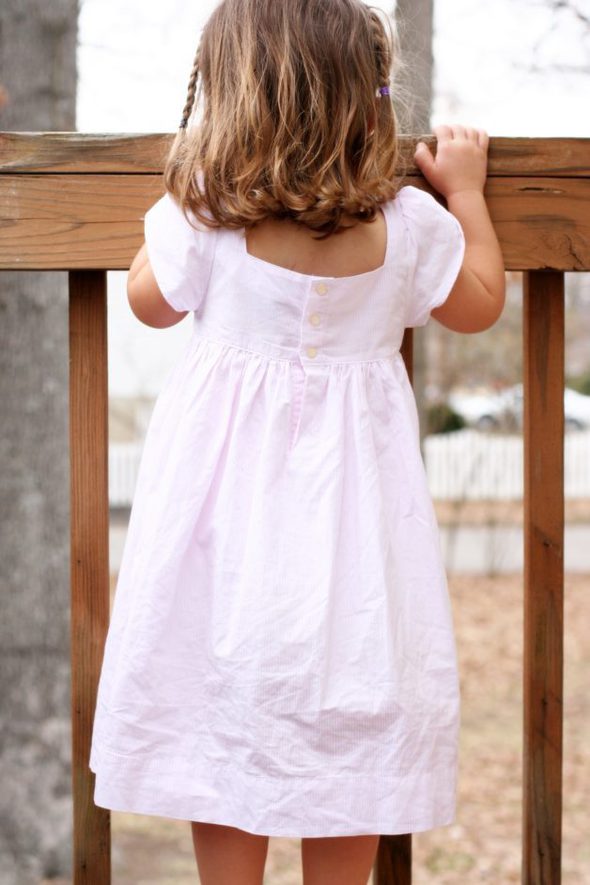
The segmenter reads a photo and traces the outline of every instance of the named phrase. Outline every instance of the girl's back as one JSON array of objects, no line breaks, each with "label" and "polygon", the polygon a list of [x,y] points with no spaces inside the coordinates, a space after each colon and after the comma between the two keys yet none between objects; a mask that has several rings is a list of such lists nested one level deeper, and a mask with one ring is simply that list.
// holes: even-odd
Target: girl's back
[{"label": "girl's back", "polygon": [[325,241],[318,242],[309,230],[289,221],[268,219],[247,234],[247,247],[249,254],[270,263],[309,275],[338,277],[361,274],[381,267],[384,262],[387,243],[387,227],[384,213],[379,210],[373,223],[369,225],[354,225]]}]

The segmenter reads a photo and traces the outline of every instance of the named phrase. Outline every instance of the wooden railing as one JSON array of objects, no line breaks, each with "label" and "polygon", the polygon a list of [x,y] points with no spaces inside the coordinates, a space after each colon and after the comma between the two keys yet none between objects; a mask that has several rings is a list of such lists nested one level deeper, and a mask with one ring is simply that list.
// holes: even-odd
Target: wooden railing
[{"label": "wooden railing", "polygon": [[[110,883],[110,812],[93,804],[94,776],[88,767],[92,720],[109,613],[107,430],[107,269],[126,269],[143,240],[143,213],[162,194],[161,169],[172,135],[119,136],[70,133],[0,133],[0,270],[65,270],[69,272],[70,368],[72,767],[74,811],[74,883]],[[524,700],[522,882],[528,885],[559,885],[561,879],[563,655],[564,429],[564,272],[590,270],[590,139],[550,138],[491,138],[485,195],[508,269],[523,272],[524,500]],[[374,877],[375,885],[408,885],[411,881],[411,836],[381,836]],[[408,164],[408,181],[432,192],[411,161],[417,137],[402,137],[402,150]],[[411,379],[412,329],[407,329],[401,350]],[[423,138],[435,150],[433,136]]]}]

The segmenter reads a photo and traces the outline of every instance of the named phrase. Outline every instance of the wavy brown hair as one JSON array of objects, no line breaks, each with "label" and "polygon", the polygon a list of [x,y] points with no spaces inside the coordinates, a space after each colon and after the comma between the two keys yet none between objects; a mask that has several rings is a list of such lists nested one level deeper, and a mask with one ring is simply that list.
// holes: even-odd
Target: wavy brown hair
[{"label": "wavy brown hair", "polygon": [[[266,218],[288,218],[319,233],[319,240],[343,228],[342,221],[373,222],[380,204],[394,197],[401,185],[395,176],[399,165],[398,124],[393,97],[393,73],[400,65],[397,36],[390,17],[358,0],[224,0],[214,10],[203,29],[189,81],[188,95],[178,131],[164,164],[164,185],[182,207],[190,209],[201,223],[213,228],[247,228]],[[191,129],[186,125],[203,97],[203,119]],[[380,95],[378,89],[389,85],[392,95]]]}]

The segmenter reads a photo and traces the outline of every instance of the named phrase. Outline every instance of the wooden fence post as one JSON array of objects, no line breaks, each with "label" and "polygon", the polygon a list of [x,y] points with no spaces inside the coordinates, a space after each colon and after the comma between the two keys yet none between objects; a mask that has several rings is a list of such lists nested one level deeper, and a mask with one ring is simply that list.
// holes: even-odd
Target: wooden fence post
[{"label": "wooden fence post", "polygon": [[524,272],[523,316],[524,547],[523,788],[522,885],[559,885],[561,878],[563,683],[564,411],[564,274],[556,271]]},{"label": "wooden fence post", "polygon": [[77,885],[109,885],[111,878],[110,842],[110,811],[93,805],[94,777],[88,766],[91,731],[96,700],[96,692],[109,620],[110,599],[109,584],[108,408],[106,271],[94,271],[73,271],[69,273],[70,372],[71,558],[71,658],[73,837],[73,882]]}]

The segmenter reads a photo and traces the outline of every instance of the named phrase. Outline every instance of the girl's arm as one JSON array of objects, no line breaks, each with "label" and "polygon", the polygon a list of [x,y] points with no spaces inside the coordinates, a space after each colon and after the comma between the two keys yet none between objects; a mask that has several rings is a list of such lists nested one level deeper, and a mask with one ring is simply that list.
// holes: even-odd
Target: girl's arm
[{"label": "girl's arm", "polygon": [[435,127],[434,131],[437,136],[437,154],[434,160],[425,143],[419,143],[415,155],[416,162],[427,179],[445,197],[448,209],[460,222],[465,238],[465,253],[463,265],[448,297],[442,305],[432,310],[432,317],[448,328],[463,333],[483,331],[493,325],[501,315],[505,302],[505,272],[502,252],[492,224],[483,192],[486,179],[488,136],[483,130],[467,129],[456,125]]},{"label": "girl's arm", "polygon": [[188,311],[178,312],[174,310],[162,295],[158,286],[149,261],[145,241],[131,264],[127,280],[127,294],[130,307],[135,316],[144,324],[154,328],[165,328],[175,325],[185,317]]}]

